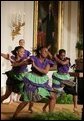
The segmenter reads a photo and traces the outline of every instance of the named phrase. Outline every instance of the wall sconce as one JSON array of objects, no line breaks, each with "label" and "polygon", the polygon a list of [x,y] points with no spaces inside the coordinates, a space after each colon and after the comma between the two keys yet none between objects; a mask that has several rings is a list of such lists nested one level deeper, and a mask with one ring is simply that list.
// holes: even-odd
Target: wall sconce
[{"label": "wall sconce", "polygon": [[25,25],[25,21],[24,20],[25,14],[23,14],[23,15],[19,13],[20,14],[13,14],[12,16],[11,23],[10,28],[11,26],[11,32],[12,40],[13,40],[16,38],[14,37],[18,35],[21,34],[20,31],[22,26],[23,27]]}]

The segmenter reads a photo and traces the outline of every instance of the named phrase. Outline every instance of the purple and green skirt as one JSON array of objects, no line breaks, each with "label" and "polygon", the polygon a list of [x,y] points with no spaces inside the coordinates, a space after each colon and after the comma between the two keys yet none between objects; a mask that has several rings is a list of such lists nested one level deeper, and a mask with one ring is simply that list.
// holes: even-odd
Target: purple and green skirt
[{"label": "purple and green skirt", "polygon": [[12,89],[12,93],[13,92],[21,94],[23,93],[24,84],[23,79],[25,75],[27,72],[20,73],[16,73],[11,70],[12,71],[8,71],[4,73],[6,74],[8,78],[7,79],[6,84],[10,90],[11,89]]},{"label": "purple and green skirt", "polygon": [[48,84],[49,79],[47,75],[40,76],[32,72],[28,72],[30,73],[27,73],[23,79],[25,87],[24,85],[24,92],[21,96],[21,101],[39,101],[44,98],[49,98],[50,97],[50,93],[52,89]]},{"label": "purple and green skirt", "polygon": [[[74,80],[74,77],[70,76],[67,72],[67,74],[62,73],[64,74],[61,73],[61,74],[57,72],[54,72],[52,76],[52,87],[55,89],[61,88],[61,84],[66,83],[64,84],[68,84],[71,83],[69,82]],[[71,82],[72,83],[74,82]]]}]

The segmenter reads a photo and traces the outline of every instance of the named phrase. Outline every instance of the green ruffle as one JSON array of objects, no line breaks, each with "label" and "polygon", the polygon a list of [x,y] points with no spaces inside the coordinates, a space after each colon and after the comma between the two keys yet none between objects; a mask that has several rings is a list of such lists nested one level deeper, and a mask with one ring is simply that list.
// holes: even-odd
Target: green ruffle
[{"label": "green ruffle", "polygon": [[16,73],[12,71],[8,72],[10,73],[10,77],[20,81],[22,81],[24,77],[28,72],[18,73],[16,75]]},{"label": "green ruffle", "polygon": [[[59,74],[61,73],[54,72],[53,75],[54,76],[60,79],[65,80],[74,80],[74,77],[69,75],[70,74]],[[52,79],[52,83],[59,84],[60,84],[60,80],[58,80]]]},{"label": "green ruffle", "polygon": [[[24,86],[23,79],[25,75],[27,72],[22,73],[18,73],[16,74],[15,72],[11,71],[7,72],[9,73],[8,76],[8,85],[10,86],[11,84],[12,90],[12,91],[20,94],[23,94],[23,90]],[[9,80],[9,78],[10,78],[10,79]],[[13,81],[13,79],[14,79],[14,80]],[[14,84],[14,85],[13,86],[13,84]]]},{"label": "green ruffle", "polygon": [[28,96],[26,92],[27,91],[25,91],[21,93],[21,96],[20,101],[26,101],[24,102],[28,101],[26,102],[30,101]]},{"label": "green ruffle", "polygon": [[50,92],[43,88],[38,88],[38,94],[40,95],[44,98],[47,98],[45,97],[50,96]]},{"label": "green ruffle", "polygon": [[60,83],[60,81],[54,79],[53,78],[52,83],[59,85]]},{"label": "green ruffle", "polygon": [[32,82],[38,84],[42,84],[46,83],[49,79],[47,75],[41,76],[38,75],[34,73],[30,72],[26,74],[25,77]]}]

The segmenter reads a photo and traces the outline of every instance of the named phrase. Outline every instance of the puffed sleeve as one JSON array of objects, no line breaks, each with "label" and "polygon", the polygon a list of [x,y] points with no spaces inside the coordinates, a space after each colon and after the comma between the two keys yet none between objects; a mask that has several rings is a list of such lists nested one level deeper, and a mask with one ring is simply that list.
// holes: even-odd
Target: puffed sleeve
[{"label": "puffed sleeve", "polygon": [[51,60],[47,59],[47,64],[51,65],[50,66],[51,68],[54,64],[55,63]]}]

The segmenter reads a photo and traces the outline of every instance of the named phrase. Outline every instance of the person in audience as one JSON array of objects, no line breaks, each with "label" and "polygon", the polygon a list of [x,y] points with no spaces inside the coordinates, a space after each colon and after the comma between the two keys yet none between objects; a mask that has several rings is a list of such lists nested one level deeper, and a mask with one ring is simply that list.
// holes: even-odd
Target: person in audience
[{"label": "person in audience", "polygon": [[[25,48],[25,40],[24,39],[20,39],[19,42],[19,46],[21,46]],[[27,50],[25,49],[24,55],[26,59],[27,58],[32,54]]]}]

